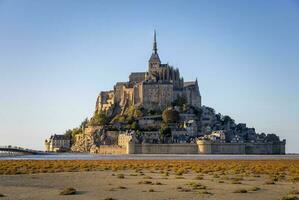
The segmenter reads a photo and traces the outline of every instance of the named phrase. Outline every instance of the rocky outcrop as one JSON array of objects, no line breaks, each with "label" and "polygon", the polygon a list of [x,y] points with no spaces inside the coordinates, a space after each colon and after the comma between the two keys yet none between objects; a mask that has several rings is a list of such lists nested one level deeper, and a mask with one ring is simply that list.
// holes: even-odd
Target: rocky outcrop
[{"label": "rocky outcrop", "polygon": [[101,145],[113,145],[117,143],[117,139],[119,132],[115,131],[105,131],[102,127],[96,126],[90,126],[86,128],[85,128],[83,133],[81,134],[76,134],[75,139],[71,149],[74,152],[87,152],[94,151],[95,147],[97,147]]}]

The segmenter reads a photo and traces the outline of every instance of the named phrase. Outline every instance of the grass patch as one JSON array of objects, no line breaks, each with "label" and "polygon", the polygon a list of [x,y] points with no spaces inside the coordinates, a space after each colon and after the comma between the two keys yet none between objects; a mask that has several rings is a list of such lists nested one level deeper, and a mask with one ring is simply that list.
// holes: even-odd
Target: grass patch
[{"label": "grass patch", "polygon": [[267,185],[272,185],[276,183],[272,180],[268,180],[264,183]]},{"label": "grass patch", "polygon": [[249,192],[245,189],[237,189],[233,192],[236,193],[246,193]]},{"label": "grass patch", "polygon": [[289,195],[287,196],[285,196],[278,199],[280,200],[299,200],[299,198],[295,196]]},{"label": "grass patch", "polygon": [[236,180],[234,180],[230,182],[232,183],[230,184],[242,184],[242,182]]},{"label": "grass patch", "polygon": [[250,189],[252,190],[250,191],[258,191],[262,189],[259,187],[254,187]]},{"label": "grass patch", "polygon": [[199,183],[191,182],[186,184],[188,185],[186,186],[188,186],[193,190],[206,189],[206,186],[203,185]]},{"label": "grass patch", "polygon": [[69,188],[65,188],[62,192],[61,190],[60,195],[72,195],[76,194],[76,189],[75,189],[71,187]]},{"label": "grass patch", "polygon": [[148,192],[155,192],[155,190],[151,188],[151,190],[150,188]]},{"label": "grass patch", "polygon": [[199,194],[207,194],[212,195],[212,193],[208,191],[204,190],[203,191],[199,191]]},{"label": "grass patch", "polygon": [[154,183],[151,181],[139,181],[138,184],[143,184],[152,185]]},{"label": "grass patch", "polygon": [[293,195],[298,195],[299,194],[299,190],[292,190],[288,192],[288,194]]},{"label": "grass patch", "polygon": [[199,175],[198,174],[195,178],[195,180],[203,180],[203,176]]},{"label": "grass patch", "polygon": [[125,177],[124,174],[117,174],[117,178],[122,179],[126,178]]}]

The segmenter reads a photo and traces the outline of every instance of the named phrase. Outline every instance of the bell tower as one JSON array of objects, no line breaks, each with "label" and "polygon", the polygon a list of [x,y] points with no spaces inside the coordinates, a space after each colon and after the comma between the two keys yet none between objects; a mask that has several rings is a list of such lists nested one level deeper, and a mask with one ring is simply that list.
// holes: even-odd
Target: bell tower
[{"label": "bell tower", "polygon": [[154,37],[153,48],[151,56],[149,60],[149,62],[148,71],[150,75],[154,75],[155,73],[159,69],[161,62],[159,56],[157,52],[158,48],[157,50],[156,34],[156,31],[154,31]]}]

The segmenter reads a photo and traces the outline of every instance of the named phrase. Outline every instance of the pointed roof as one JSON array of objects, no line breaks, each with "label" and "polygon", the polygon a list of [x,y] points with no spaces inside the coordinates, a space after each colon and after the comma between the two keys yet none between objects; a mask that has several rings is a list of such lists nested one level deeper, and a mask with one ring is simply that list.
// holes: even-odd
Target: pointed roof
[{"label": "pointed roof", "polygon": [[153,51],[151,57],[150,56],[149,62],[156,62],[154,63],[158,62],[161,63],[159,56],[157,52],[158,48],[157,50],[156,34],[156,30],[154,30],[154,38],[153,47]]}]

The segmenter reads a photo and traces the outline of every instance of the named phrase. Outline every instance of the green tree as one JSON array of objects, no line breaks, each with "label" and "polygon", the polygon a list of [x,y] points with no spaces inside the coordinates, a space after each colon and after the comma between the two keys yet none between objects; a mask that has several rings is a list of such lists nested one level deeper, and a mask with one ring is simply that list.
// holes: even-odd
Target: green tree
[{"label": "green tree", "polygon": [[173,109],[165,109],[162,114],[163,121],[166,123],[175,123],[179,121],[179,112]]},{"label": "green tree", "polygon": [[86,128],[88,123],[89,123],[89,122],[88,118],[85,118],[84,121],[81,122],[80,127],[82,129]]},{"label": "green tree", "polygon": [[92,117],[90,121],[90,125],[94,126],[101,125],[105,125],[107,123],[108,119],[108,118],[105,112],[98,112],[98,113],[96,112],[93,117]]},{"label": "green tree", "polygon": [[139,126],[137,122],[135,121],[134,121],[131,126],[131,129],[135,130],[139,130]]},{"label": "green tree", "polygon": [[171,128],[169,127],[161,127],[160,132],[160,138],[163,142],[164,144],[165,139],[171,137],[172,135]]}]

